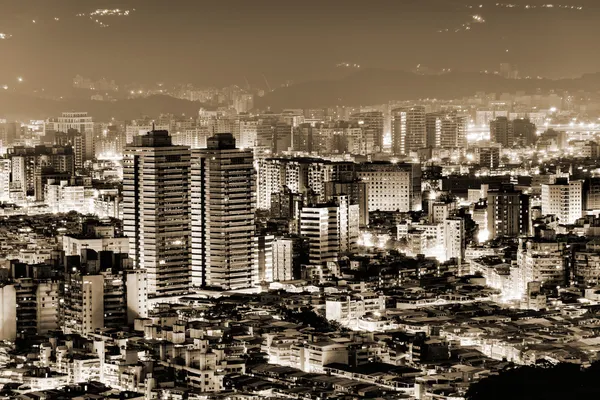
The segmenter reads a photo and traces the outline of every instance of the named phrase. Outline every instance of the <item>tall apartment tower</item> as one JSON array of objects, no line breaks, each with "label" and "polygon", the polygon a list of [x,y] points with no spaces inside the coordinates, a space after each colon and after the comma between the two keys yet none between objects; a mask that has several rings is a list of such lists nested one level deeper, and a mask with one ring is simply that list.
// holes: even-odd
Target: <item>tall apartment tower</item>
[{"label": "tall apartment tower", "polygon": [[321,263],[338,261],[340,256],[355,253],[359,235],[359,206],[350,204],[348,196],[334,196],[330,203],[310,206],[302,208],[300,219],[300,235],[308,240],[309,250],[309,263],[313,265],[321,265]]},{"label": "tall apartment tower", "polygon": [[502,147],[513,147],[515,143],[514,129],[513,125],[510,120],[506,117],[499,117],[494,120],[490,122],[490,137],[493,142],[498,143],[502,145]]},{"label": "tall apartment tower", "polygon": [[466,116],[459,115],[455,112],[441,112],[439,113],[430,113],[426,115],[427,146],[435,148],[449,148],[462,147],[466,146],[466,138],[467,120]]},{"label": "tall apartment tower", "polygon": [[254,262],[255,250],[254,242],[255,226],[255,194],[256,186],[252,150],[237,149],[233,135],[229,133],[219,133],[207,140],[207,149],[193,150],[191,199],[192,215],[192,285],[197,286],[215,287],[227,290],[232,290],[251,287],[258,283],[258,271]]},{"label": "tall apartment tower", "polygon": [[511,237],[515,238],[521,235],[527,235],[529,232],[529,215],[530,199],[528,195],[514,189],[514,185],[506,185],[498,190],[489,191],[487,197],[487,229],[490,239],[495,239],[499,237]]},{"label": "tall apartment tower", "polygon": [[422,201],[421,196],[421,189],[422,173],[420,164],[381,162],[361,163],[358,167],[357,175],[360,180],[366,184],[367,192],[368,212],[381,211],[392,211],[408,212],[412,210],[420,210]]},{"label": "tall apartment tower", "polygon": [[410,153],[426,146],[426,114],[424,106],[415,106],[411,107],[403,107],[392,110],[392,152],[397,155]]},{"label": "tall apartment tower", "polygon": [[380,152],[383,150],[384,122],[384,116],[382,112],[378,111],[368,111],[354,114],[350,116],[350,121],[353,122],[358,123],[363,130],[372,132],[373,136],[373,147],[376,152]]},{"label": "tall apartment tower", "polygon": [[557,216],[561,224],[574,224],[576,220],[582,217],[583,213],[583,181],[579,180],[568,181],[568,178],[558,178],[554,184],[542,184],[542,211],[543,215],[553,215]]},{"label": "tall apartment tower", "polygon": [[55,126],[57,132],[67,132],[71,129],[77,130],[81,134],[83,141],[83,156],[84,160],[91,160],[95,158],[94,123],[92,117],[88,116],[88,112],[63,112],[60,118],[59,116]]},{"label": "tall apartment tower", "polygon": [[189,147],[172,145],[171,138],[167,131],[154,130],[144,135],[134,137],[133,143],[125,148],[124,159],[123,199],[124,233],[129,239],[129,253],[137,269],[143,269],[147,272],[148,295],[153,297],[168,296],[184,293],[189,289],[190,279],[190,183],[191,153]]},{"label": "tall apartment tower", "polygon": [[465,238],[465,224],[463,219],[458,217],[451,217],[453,218],[448,218],[443,221],[444,237],[444,246],[446,255],[446,259],[456,259],[459,265],[465,258],[466,241]]}]

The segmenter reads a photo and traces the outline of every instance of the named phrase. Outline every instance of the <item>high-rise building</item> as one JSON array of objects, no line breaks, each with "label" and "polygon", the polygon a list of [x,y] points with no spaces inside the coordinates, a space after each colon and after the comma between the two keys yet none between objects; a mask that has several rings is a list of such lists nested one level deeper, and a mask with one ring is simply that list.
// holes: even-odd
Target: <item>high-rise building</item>
[{"label": "high-rise building", "polygon": [[597,239],[589,242],[582,246],[584,248],[575,248],[573,252],[573,263],[572,276],[573,280],[579,287],[588,288],[594,288],[600,285],[600,243]]},{"label": "high-rise building", "polygon": [[354,204],[359,206],[359,214],[360,218],[359,223],[361,227],[365,227],[369,225],[369,216],[368,193],[367,184],[357,179],[345,179],[343,178],[339,180],[327,182],[325,186],[325,197],[329,199],[335,196],[344,195],[348,196],[350,204]]},{"label": "high-rise building", "polygon": [[250,111],[254,106],[254,96],[251,94],[239,94],[233,98],[233,108],[239,113],[244,113]]},{"label": "high-rise building", "polygon": [[229,133],[221,133],[209,138],[207,148],[193,151],[193,155],[191,196],[192,206],[192,285],[215,287],[228,290],[252,287],[258,282],[258,272],[254,261],[255,205],[255,175],[252,150],[244,150],[237,148],[233,135]]},{"label": "high-rise building", "polygon": [[258,272],[258,282],[273,282],[273,250],[274,236],[269,234],[256,235],[256,255],[254,260],[257,265],[255,268]]},{"label": "high-rise building", "polygon": [[126,144],[132,144],[135,136],[144,135],[148,132],[154,130],[158,131],[165,130],[169,130],[170,126],[168,124],[162,125],[156,125],[154,126],[150,123],[146,121],[132,121],[131,124],[126,125],[125,138]]},{"label": "high-rise building", "polygon": [[354,114],[350,116],[350,121],[356,123],[366,131],[371,131],[373,134],[373,150],[380,153],[383,149],[384,123],[384,117],[382,112],[378,111],[368,111]]},{"label": "high-rise building", "polygon": [[426,146],[426,114],[424,106],[414,106],[412,107],[403,107],[392,110],[392,150],[394,154],[408,154]]},{"label": "high-rise building", "polygon": [[0,124],[0,140],[1,142],[0,147],[5,149],[14,144],[14,143],[17,138],[21,128],[20,124],[16,122],[5,122]]},{"label": "high-rise building", "polygon": [[300,221],[300,235],[308,240],[309,250],[309,262],[313,265],[320,265],[326,262],[336,262],[342,254],[351,254],[356,251],[359,233],[359,205],[350,205],[347,196],[336,196],[331,203],[304,207],[301,212]]},{"label": "high-rise building", "polygon": [[421,173],[420,166],[415,164],[380,162],[374,162],[359,164],[357,174],[361,181],[367,185],[368,205],[369,212],[376,211],[394,211],[407,212],[413,210],[420,210],[421,200]]},{"label": "high-rise building", "polygon": [[443,223],[446,219],[451,217],[456,211],[457,207],[457,203],[454,201],[429,201],[428,216],[431,224],[439,224]]},{"label": "high-rise building", "polygon": [[166,296],[184,293],[189,290],[190,278],[190,160],[191,154],[189,148],[182,146],[173,146],[168,131],[152,131],[142,136],[134,136],[132,144],[126,147],[124,158],[123,201],[124,233],[130,239],[129,252],[136,268],[147,270],[148,293],[151,296]]},{"label": "high-rise building", "polygon": [[495,144],[488,145],[480,146],[473,147],[474,161],[481,167],[492,169],[498,168],[500,164],[500,154],[501,154],[499,145]]},{"label": "high-rise building", "polygon": [[600,210],[600,177],[591,177],[586,180],[584,187],[584,199],[585,197],[584,206],[584,210]]},{"label": "high-rise building", "polygon": [[238,146],[241,148],[253,148],[257,145],[257,141],[258,127],[259,123],[258,120],[240,120],[240,128],[239,141]]},{"label": "high-rise building", "polygon": [[89,160],[93,160],[95,157],[95,138],[94,123],[92,117],[88,116],[88,112],[63,112],[61,117],[57,117],[55,129],[58,132],[67,132],[72,129],[75,130],[81,134],[83,139],[83,155],[84,161]]},{"label": "high-rise building", "polygon": [[171,135],[172,137],[172,141],[174,145],[180,145],[189,147],[192,149],[206,148],[206,139],[211,135],[206,127],[198,127],[192,128],[184,129],[175,133]]},{"label": "high-rise building", "polygon": [[143,270],[133,270],[127,271],[126,282],[127,324],[133,324],[136,318],[148,318],[148,297],[147,272]]},{"label": "high-rise building", "polygon": [[537,132],[536,125],[531,122],[529,118],[524,118],[522,119],[516,119],[511,122],[515,141],[519,143],[524,146],[532,146],[536,144],[537,140]]},{"label": "high-rise building", "polygon": [[276,154],[284,152],[291,150],[293,145],[294,127],[291,125],[284,122],[278,122],[275,126],[275,134],[273,142],[274,147],[273,149],[273,153]]},{"label": "high-rise building", "polygon": [[517,255],[517,264],[522,275],[522,282],[520,282],[520,292],[524,292],[527,285],[532,282],[539,282],[542,286],[550,288],[563,287],[567,282],[565,250],[567,246],[565,242],[559,242],[555,240],[525,239],[520,239]]},{"label": "high-rise building", "polygon": [[493,142],[498,143],[502,145],[502,147],[509,148],[514,146],[515,142],[514,127],[510,120],[506,117],[499,117],[494,120],[490,122],[490,137]]},{"label": "high-rise building", "polygon": [[75,162],[72,146],[42,146],[33,147],[17,146],[8,150],[8,158],[11,163],[11,185],[14,190],[20,190],[24,195],[31,196],[35,196],[36,200],[41,201],[44,199],[44,185],[47,181],[50,175],[60,175],[61,178],[69,180],[74,175],[75,169]]},{"label": "high-rise building", "polygon": [[542,185],[542,215],[554,215],[558,218],[560,223],[565,224],[573,224],[578,219],[582,217],[583,209],[583,181],[578,180],[570,181],[566,178],[558,178],[554,184],[546,184]]},{"label": "high-rise building", "polygon": [[280,237],[274,239],[272,246],[273,260],[272,258],[273,271],[272,278],[274,282],[293,280],[300,267],[299,262],[300,255],[302,254],[301,243],[301,239],[297,237]]},{"label": "high-rise building", "polygon": [[458,264],[461,264],[465,257],[466,244],[465,233],[465,224],[463,219],[458,217],[445,219],[443,222],[444,232],[444,242],[445,255],[447,260],[456,259]]},{"label": "high-rise building", "polygon": [[67,256],[65,260],[65,273],[64,296],[61,303],[62,309],[62,323],[67,332],[76,332],[82,334],[89,333],[102,328],[119,328],[127,323],[127,300],[126,271],[130,266],[131,261],[127,254],[105,251],[84,250],[79,256]]},{"label": "high-rise building", "polygon": [[441,112],[439,113],[430,113],[426,115],[427,146],[434,148],[449,148],[464,147],[466,143],[467,116],[458,115],[456,112],[446,113]]},{"label": "high-rise building", "polygon": [[14,284],[4,284],[0,283],[0,340],[5,341],[14,341],[17,337],[17,317],[16,313],[17,309],[16,298],[16,292]]},{"label": "high-rise building", "polygon": [[10,193],[11,171],[11,160],[3,157],[0,161],[0,202],[8,202],[10,199]]},{"label": "high-rise building", "polygon": [[322,202],[326,200],[325,186],[327,182],[342,180],[342,175],[355,170],[356,164],[349,162],[333,162],[316,158],[269,158],[258,161],[258,209],[269,209],[272,203],[272,193],[281,193],[286,187],[291,193],[300,194],[310,194],[305,197],[315,197]]},{"label": "high-rise building", "polygon": [[61,146],[69,146],[73,149],[74,165],[75,169],[82,169],[85,160],[85,156],[84,139],[83,135],[74,129],[71,129],[66,132],[56,132],[54,140],[55,144]]},{"label": "high-rise building", "polygon": [[529,196],[519,191],[515,190],[513,186],[504,186],[500,190],[488,191],[487,200],[487,229],[489,239],[494,239],[500,237],[517,237],[521,235],[527,235],[529,231]]}]

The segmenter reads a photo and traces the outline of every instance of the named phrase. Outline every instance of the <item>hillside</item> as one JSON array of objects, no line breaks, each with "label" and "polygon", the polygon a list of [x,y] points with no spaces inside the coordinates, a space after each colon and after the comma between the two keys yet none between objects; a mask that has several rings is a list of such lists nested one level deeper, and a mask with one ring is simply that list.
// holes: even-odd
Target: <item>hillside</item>
[{"label": "hillside", "polygon": [[178,115],[182,114],[196,116],[200,107],[202,107],[201,103],[178,99],[167,96],[153,96],[145,98],[109,102],[75,99],[68,99],[60,101],[38,98],[12,93],[0,93],[0,118],[6,118],[10,120],[21,119],[42,119],[59,116],[62,111],[86,111],[98,121],[114,118],[118,120],[133,119],[146,115],[155,117],[162,113],[172,113]]},{"label": "hillside", "polygon": [[270,107],[274,109],[285,108],[302,108],[323,107],[339,105],[365,105],[386,103],[391,100],[405,100],[429,98],[452,99],[473,95],[478,91],[499,93],[523,91],[534,94],[538,89],[544,92],[551,90],[566,90],[574,92],[580,90],[595,91],[600,90],[600,74],[589,74],[577,79],[547,80],[548,79],[508,80],[496,75],[477,73],[454,73],[436,76],[415,74],[408,72],[380,70],[366,70],[338,80],[325,80],[300,83],[292,86],[278,89],[257,100],[255,105],[260,108]]}]

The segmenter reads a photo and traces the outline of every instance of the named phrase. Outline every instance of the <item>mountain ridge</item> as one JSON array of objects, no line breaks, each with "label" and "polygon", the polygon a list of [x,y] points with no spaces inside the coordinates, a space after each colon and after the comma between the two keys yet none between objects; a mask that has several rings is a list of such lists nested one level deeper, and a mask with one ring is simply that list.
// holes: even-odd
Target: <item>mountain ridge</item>
[{"label": "mountain ridge", "polygon": [[478,92],[495,93],[514,93],[522,91],[528,94],[533,94],[539,91],[544,93],[553,90],[561,91],[566,90],[575,92],[580,90],[593,91],[600,90],[600,73],[587,74],[577,78],[568,78],[555,80],[545,79],[507,79],[494,74],[459,72],[440,75],[421,75],[410,72],[400,71],[372,69],[358,72],[342,79],[313,81],[300,83],[287,87],[277,89],[256,100],[257,108],[306,108],[329,107],[340,105],[356,106],[363,105],[382,104],[395,100],[406,100],[431,99],[450,100],[474,95]]}]

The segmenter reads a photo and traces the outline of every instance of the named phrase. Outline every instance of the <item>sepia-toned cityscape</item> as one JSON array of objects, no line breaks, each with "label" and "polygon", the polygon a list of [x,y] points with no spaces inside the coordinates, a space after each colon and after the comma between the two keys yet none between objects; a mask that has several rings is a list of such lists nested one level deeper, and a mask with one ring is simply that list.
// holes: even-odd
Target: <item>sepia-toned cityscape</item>
[{"label": "sepia-toned cityscape", "polygon": [[600,33],[600,1],[528,1],[405,0],[254,0],[3,0],[0,10],[0,400],[257,400],[266,399],[539,400],[600,398],[600,55],[595,51]]}]

